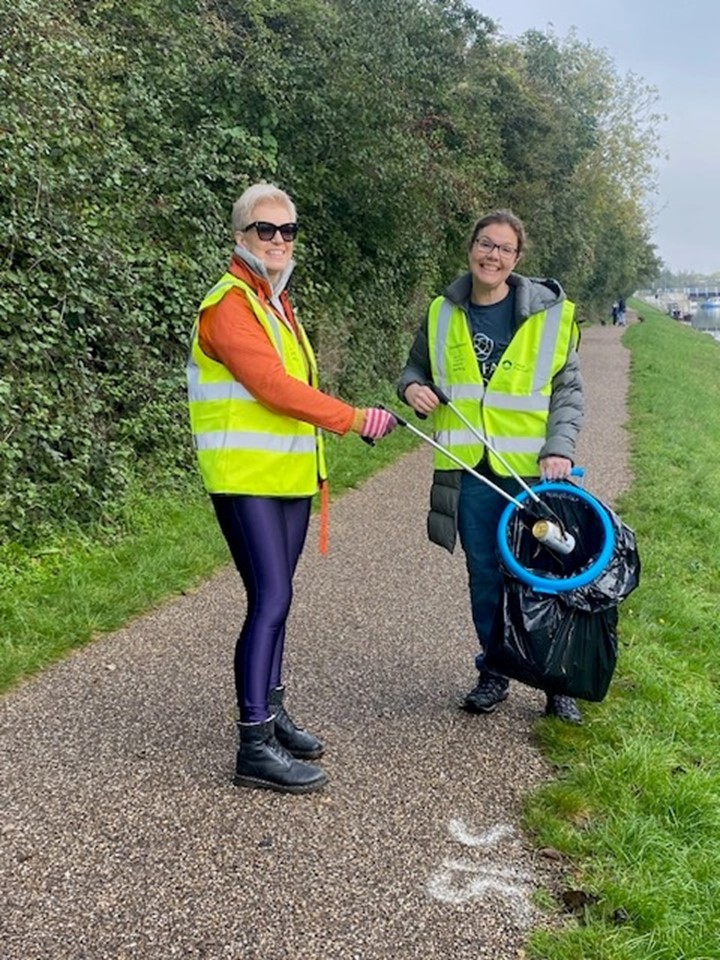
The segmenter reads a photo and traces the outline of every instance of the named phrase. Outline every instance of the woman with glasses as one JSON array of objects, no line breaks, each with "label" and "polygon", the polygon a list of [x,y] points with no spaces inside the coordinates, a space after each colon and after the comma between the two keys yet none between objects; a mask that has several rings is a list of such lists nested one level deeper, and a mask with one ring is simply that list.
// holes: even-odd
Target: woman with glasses
[{"label": "woman with glasses", "polygon": [[[531,279],[515,272],[526,245],[526,232],[520,219],[508,210],[498,210],[477,221],[468,244],[468,271],[451,283],[440,297],[433,300],[413,343],[398,386],[399,396],[420,415],[429,417],[445,448],[512,496],[522,489],[507,469],[437,397],[429,384],[440,386],[481,435],[486,435],[508,464],[527,481],[566,479],[570,472],[583,413],[583,392],[577,357],[579,334],[572,305],[557,280]],[[509,680],[485,667],[485,657],[502,636],[503,581],[495,549],[498,521],[508,501],[481,481],[456,467],[455,462],[437,452],[428,521],[429,539],[453,552],[458,534],[466,557],[473,619],[481,649],[475,660],[479,675],[477,684],[466,696],[463,708],[474,713],[489,713],[508,696]],[[582,721],[574,698],[547,694],[545,713],[574,724]]]},{"label": "woman with glasses", "polygon": [[294,723],[284,705],[282,670],[286,623],[291,604],[293,575],[305,542],[313,495],[321,488],[327,495],[326,472],[321,429],[376,440],[391,432],[397,421],[380,408],[358,409],[319,390],[315,356],[302,326],[294,314],[287,289],[294,265],[292,254],[298,227],[295,206],[287,194],[272,184],[257,184],[247,189],[233,206],[232,223],[235,245],[228,269],[202,301],[193,333],[187,371],[191,426],[202,477],[247,594],[247,613],[235,649],[234,669],[239,715],[239,740],[235,784],[302,794],[321,788],[328,780],[322,768],[306,761],[319,758],[324,750],[320,740]]}]

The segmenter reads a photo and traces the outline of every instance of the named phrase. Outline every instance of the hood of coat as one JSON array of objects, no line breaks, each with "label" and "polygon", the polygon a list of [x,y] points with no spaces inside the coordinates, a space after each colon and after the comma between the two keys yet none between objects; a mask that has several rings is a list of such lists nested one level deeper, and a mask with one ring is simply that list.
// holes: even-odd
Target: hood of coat
[{"label": "hood of coat", "polygon": [[279,301],[280,296],[287,286],[295,267],[295,261],[291,259],[287,266],[274,285],[270,280],[263,261],[250,252],[246,247],[236,245],[233,254],[234,258],[245,264],[258,279],[266,289],[268,297],[272,302]]},{"label": "hood of coat", "polygon": [[[515,289],[515,302],[516,318],[519,323],[535,313],[545,310],[567,297],[558,281],[548,278],[529,278],[513,272],[508,278],[508,285]],[[467,311],[472,287],[472,276],[468,271],[456,279],[445,289],[444,296],[451,302]]]}]

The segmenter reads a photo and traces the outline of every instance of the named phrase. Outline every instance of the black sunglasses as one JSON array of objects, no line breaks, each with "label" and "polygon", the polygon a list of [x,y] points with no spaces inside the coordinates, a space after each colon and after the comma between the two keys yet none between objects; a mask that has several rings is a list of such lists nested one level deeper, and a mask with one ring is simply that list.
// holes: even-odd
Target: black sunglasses
[{"label": "black sunglasses", "polygon": [[262,241],[270,241],[274,239],[276,233],[279,231],[283,240],[288,242],[292,241],[296,238],[298,231],[298,224],[295,222],[290,222],[279,225],[264,221],[256,221],[247,225],[244,230],[255,228],[258,238]]}]

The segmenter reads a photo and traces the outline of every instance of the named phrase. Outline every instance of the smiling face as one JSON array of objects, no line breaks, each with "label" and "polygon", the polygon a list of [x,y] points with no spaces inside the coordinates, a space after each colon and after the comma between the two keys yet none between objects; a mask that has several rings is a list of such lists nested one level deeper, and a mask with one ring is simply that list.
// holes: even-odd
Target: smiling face
[{"label": "smiling face", "polygon": [[[282,274],[291,260],[295,241],[283,239],[278,230],[270,240],[261,240],[253,226],[249,228],[235,233],[236,242],[262,261],[265,266],[269,278],[273,284]],[[280,201],[265,199],[257,202],[252,211],[251,222],[262,221],[279,226],[293,221],[293,214],[286,205]]]},{"label": "smiling face", "polygon": [[470,248],[468,257],[469,267],[472,277],[472,300],[477,303],[494,303],[502,299],[508,292],[507,279],[519,260],[520,239],[512,227],[505,223],[489,223],[478,230]]}]

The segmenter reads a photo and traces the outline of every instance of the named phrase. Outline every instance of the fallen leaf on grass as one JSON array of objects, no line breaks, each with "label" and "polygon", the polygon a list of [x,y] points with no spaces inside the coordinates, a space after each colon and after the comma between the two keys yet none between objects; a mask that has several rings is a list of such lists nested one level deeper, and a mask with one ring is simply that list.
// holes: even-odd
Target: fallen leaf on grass
[{"label": "fallen leaf on grass", "polygon": [[585,908],[598,902],[599,898],[598,896],[579,889],[570,889],[563,892],[561,897],[564,905],[567,911],[577,914],[584,913]]}]

